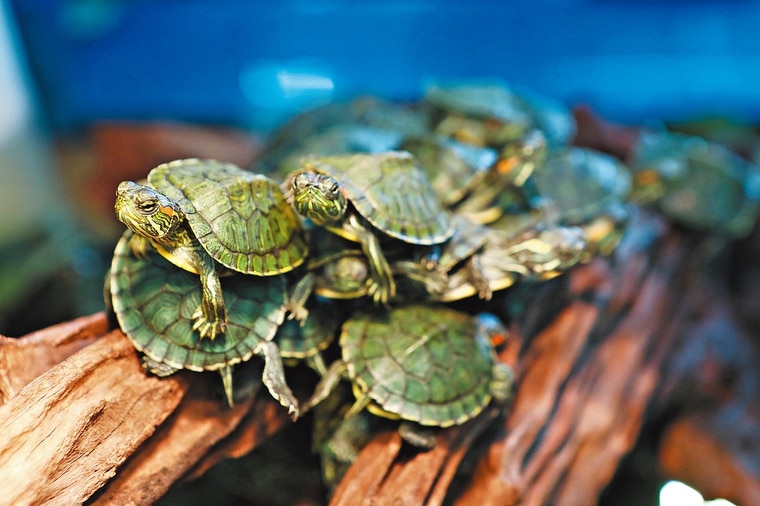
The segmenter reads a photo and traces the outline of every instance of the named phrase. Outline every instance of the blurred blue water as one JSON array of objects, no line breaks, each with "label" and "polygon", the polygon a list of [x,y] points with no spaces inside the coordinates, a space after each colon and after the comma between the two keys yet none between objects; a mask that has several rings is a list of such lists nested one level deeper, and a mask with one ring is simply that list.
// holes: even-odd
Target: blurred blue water
[{"label": "blurred blue water", "polygon": [[56,130],[76,127],[98,118],[167,119],[230,123],[267,129],[305,107],[366,92],[396,99],[417,99],[426,83],[440,78],[497,77],[571,104],[588,103],[612,119],[631,122],[722,114],[757,122],[760,113],[760,2],[734,0],[685,2],[669,1],[536,0],[523,2],[428,0],[399,1],[301,0],[265,2],[234,0],[10,0],[52,125]]}]

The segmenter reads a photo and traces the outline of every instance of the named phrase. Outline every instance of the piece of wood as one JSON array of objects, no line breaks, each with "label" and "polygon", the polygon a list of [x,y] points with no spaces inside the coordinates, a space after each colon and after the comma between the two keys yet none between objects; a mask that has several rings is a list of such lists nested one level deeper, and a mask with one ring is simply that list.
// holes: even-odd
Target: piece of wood
[{"label": "piece of wood", "polygon": [[182,398],[179,379],[162,380],[144,375],[132,346],[120,333],[114,331],[56,366],[30,383],[0,409],[0,431],[3,435],[3,444],[0,448],[0,466],[3,470],[3,479],[0,485],[0,498],[8,504],[40,504],[53,501],[63,504],[81,504],[114,476],[117,469],[173,410]]},{"label": "piece of wood", "polygon": [[105,333],[107,326],[105,314],[99,313],[94,315],[80,318],[31,333],[23,339],[17,339],[0,336],[0,406],[12,397],[28,383],[80,349],[88,345]]},{"label": "piece of wood", "polygon": [[[0,470],[0,504],[79,504],[89,500],[95,504],[152,504],[202,459],[206,468],[227,457],[248,451],[288,423],[287,413],[273,400],[264,395],[241,401],[232,410],[218,399],[208,399],[208,381],[219,381],[218,375],[181,372],[165,379],[146,374],[130,341],[118,330],[106,333],[106,316],[101,313],[47,329],[16,340],[4,338],[0,375],[11,388],[3,389],[9,399],[0,409]],[[24,381],[40,370],[21,366],[24,357],[32,358],[41,354],[46,356],[47,363],[60,361],[21,388]],[[249,430],[235,431],[249,413],[257,420],[255,434]],[[223,450],[215,445],[224,441]]]}]

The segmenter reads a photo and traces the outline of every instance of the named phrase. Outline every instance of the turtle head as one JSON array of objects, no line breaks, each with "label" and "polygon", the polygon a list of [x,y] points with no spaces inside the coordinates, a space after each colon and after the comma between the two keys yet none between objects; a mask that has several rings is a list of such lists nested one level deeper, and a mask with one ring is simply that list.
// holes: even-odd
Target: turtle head
[{"label": "turtle head", "polygon": [[135,233],[148,238],[159,240],[176,230],[177,225],[182,221],[184,216],[178,205],[173,201],[153,188],[130,181],[125,181],[120,183],[117,189],[114,207],[117,218]]},{"label": "turtle head", "polygon": [[319,225],[336,222],[342,219],[348,206],[348,202],[336,179],[329,175],[304,170],[293,175],[288,179],[289,183],[286,189],[286,197],[300,214]]}]

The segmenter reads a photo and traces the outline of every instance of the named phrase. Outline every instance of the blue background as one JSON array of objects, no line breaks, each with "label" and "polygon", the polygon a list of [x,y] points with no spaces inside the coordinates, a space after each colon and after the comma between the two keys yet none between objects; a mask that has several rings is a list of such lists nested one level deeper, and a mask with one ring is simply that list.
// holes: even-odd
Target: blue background
[{"label": "blue background", "polygon": [[263,2],[235,0],[14,0],[10,1],[50,124],[56,130],[75,128],[97,119],[171,119],[240,125],[257,129],[268,129],[305,107],[366,92],[394,99],[417,99],[428,81],[449,78],[499,78],[571,104],[587,103],[609,118],[630,123],[693,118],[716,114],[754,122],[760,115],[760,5],[753,1],[562,1],[538,0],[521,2],[420,0],[394,1],[303,0]]}]

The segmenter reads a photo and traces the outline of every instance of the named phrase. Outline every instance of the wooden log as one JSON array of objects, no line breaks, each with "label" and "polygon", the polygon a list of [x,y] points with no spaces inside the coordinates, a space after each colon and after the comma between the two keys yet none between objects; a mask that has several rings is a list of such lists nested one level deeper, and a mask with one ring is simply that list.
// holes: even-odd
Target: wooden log
[{"label": "wooden log", "polygon": [[[232,410],[217,399],[207,398],[208,380],[219,380],[218,376],[182,372],[165,379],[146,374],[130,341],[118,330],[104,333],[106,318],[102,313],[48,329],[16,340],[4,338],[0,377],[4,378],[3,395],[9,399],[0,409],[0,470],[0,504],[79,504],[88,499],[95,504],[152,504],[203,459],[207,467],[230,455],[239,455],[253,448],[288,422],[287,414],[274,401],[263,395],[238,403]],[[25,360],[42,354],[47,358],[37,364],[61,361],[20,388],[24,381],[40,371],[24,367]],[[257,421],[257,432],[235,430],[250,413]],[[214,448],[223,441],[223,449]]]}]

